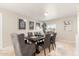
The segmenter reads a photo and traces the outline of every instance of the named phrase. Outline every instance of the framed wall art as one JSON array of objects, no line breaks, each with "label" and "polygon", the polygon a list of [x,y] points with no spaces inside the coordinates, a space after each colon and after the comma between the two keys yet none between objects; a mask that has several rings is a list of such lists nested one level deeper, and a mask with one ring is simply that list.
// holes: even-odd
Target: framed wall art
[{"label": "framed wall art", "polygon": [[30,30],[34,30],[34,22],[33,21],[29,21],[29,28]]},{"label": "framed wall art", "polygon": [[26,23],[23,19],[19,19],[19,29],[26,29]]},{"label": "framed wall art", "polygon": [[64,30],[68,31],[72,31],[72,21],[70,20],[65,20],[64,23]]}]

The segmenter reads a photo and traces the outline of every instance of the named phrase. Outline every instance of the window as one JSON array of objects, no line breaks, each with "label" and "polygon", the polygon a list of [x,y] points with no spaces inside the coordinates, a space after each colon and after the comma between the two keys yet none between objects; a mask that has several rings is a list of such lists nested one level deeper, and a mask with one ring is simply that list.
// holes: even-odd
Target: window
[{"label": "window", "polygon": [[47,26],[47,30],[57,29],[56,28],[56,24],[48,24]]}]

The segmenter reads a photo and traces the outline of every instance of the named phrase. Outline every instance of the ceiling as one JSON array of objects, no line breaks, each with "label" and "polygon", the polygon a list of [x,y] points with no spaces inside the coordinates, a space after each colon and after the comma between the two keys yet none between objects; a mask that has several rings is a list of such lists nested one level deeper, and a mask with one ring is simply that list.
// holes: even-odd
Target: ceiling
[{"label": "ceiling", "polygon": [[[36,20],[46,21],[47,20],[59,18],[69,16],[76,15],[76,4],[75,4],[69,3],[71,4],[65,3],[51,3],[53,4],[49,3],[50,4],[44,3],[4,3],[6,4],[0,3],[0,7],[14,12],[25,16]],[[44,13],[48,13],[47,17],[46,15],[45,17]]]}]

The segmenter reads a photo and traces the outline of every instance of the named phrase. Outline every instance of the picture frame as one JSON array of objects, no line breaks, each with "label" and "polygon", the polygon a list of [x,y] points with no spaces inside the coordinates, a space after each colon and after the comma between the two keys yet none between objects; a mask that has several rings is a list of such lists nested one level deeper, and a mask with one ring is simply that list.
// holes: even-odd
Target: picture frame
[{"label": "picture frame", "polygon": [[72,24],[71,20],[66,20],[68,21],[64,21],[64,30],[68,31],[72,31],[72,25],[70,24]]},{"label": "picture frame", "polygon": [[26,29],[26,23],[23,19],[19,19],[19,29]]},{"label": "picture frame", "polygon": [[64,21],[64,24],[67,25],[71,25],[71,20],[67,20],[69,21]]},{"label": "picture frame", "polygon": [[34,30],[34,21],[29,21],[29,28],[30,30]]}]

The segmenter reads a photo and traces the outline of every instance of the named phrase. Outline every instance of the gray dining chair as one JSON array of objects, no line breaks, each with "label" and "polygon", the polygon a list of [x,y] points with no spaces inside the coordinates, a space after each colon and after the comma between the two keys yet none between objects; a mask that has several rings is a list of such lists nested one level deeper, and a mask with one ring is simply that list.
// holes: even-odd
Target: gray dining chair
[{"label": "gray dining chair", "polygon": [[28,37],[29,37],[33,36],[33,32],[28,32]]},{"label": "gray dining chair", "polygon": [[11,37],[12,35],[12,40],[15,52],[15,55],[18,56],[32,56],[35,51],[35,45],[33,44],[26,44],[24,40],[24,34],[12,34]]},{"label": "gray dining chair", "polygon": [[46,50],[44,49],[48,48],[50,53],[50,41],[51,35],[50,34],[46,34],[44,40],[45,41],[38,46],[41,46],[42,47],[44,51],[44,55],[46,55]]},{"label": "gray dining chair", "polygon": [[51,44],[52,44],[53,51],[56,47],[56,39],[57,33],[53,33],[53,36],[51,36],[50,43]]}]

